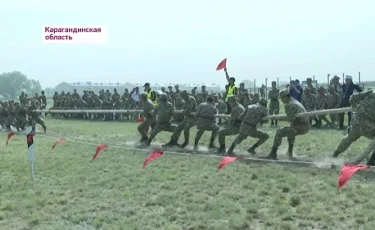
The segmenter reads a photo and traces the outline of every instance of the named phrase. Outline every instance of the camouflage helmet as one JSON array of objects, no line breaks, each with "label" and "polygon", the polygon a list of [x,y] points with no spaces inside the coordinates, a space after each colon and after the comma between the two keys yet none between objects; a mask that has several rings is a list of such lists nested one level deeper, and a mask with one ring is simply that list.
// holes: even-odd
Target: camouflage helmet
[{"label": "camouflage helmet", "polygon": [[159,99],[162,101],[167,101],[168,99],[168,97],[166,93],[163,93],[159,94]]},{"label": "camouflage helmet", "polygon": [[280,91],[279,94],[280,97],[289,96],[290,96],[290,93],[288,89],[284,89]]},{"label": "camouflage helmet", "polygon": [[258,103],[261,105],[266,106],[267,106],[267,100],[265,98],[261,98]]},{"label": "camouflage helmet", "polygon": [[188,92],[185,90],[183,90],[179,93],[181,97],[183,97],[188,96]]}]

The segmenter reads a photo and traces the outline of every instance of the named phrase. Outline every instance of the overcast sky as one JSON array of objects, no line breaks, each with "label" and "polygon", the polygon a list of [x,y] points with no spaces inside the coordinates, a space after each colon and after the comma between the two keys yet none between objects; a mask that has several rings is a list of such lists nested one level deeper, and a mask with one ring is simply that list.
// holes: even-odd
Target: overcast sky
[{"label": "overcast sky", "polygon": [[[362,81],[375,79],[375,17],[374,13],[375,1],[367,0],[318,0],[312,1],[290,0],[257,1],[247,0],[194,0],[184,1],[162,0],[155,1],[149,0],[108,0],[104,1],[92,0],[10,0],[1,2],[0,13],[1,38],[0,49],[0,72],[18,70],[24,73],[30,78],[40,80],[43,87],[55,85],[63,81],[70,82],[85,81],[102,82],[133,82],[170,83],[216,83],[224,85],[225,81],[224,73],[214,71],[217,65],[224,57],[228,58],[228,70],[238,81],[255,78],[260,84],[264,79],[286,81],[290,77],[302,79],[315,75],[317,80],[326,82],[327,74],[351,74],[357,82],[360,70]],[[108,45],[79,44],[42,44],[43,25],[108,25]]]}]

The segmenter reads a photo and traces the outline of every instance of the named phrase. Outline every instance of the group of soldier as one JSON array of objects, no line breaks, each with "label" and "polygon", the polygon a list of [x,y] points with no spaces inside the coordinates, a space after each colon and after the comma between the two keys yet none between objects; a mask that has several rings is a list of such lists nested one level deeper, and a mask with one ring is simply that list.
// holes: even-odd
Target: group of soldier
[{"label": "group of soldier", "polygon": [[[169,142],[163,145],[164,148],[177,147],[184,148],[189,144],[190,130],[195,125],[197,129],[194,141],[194,149],[197,150],[200,139],[205,131],[211,132],[211,136],[208,149],[217,149],[217,153],[225,153],[229,155],[235,155],[233,149],[249,136],[258,139],[247,151],[251,154],[256,154],[255,149],[260,146],[270,138],[268,134],[258,129],[259,125],[265,123],[264,118],[270,113],[267,109],[267,101],[263,97],[256,103],[244,107],[240,102],[240,98],[233,95],[226,95],[226,102],[229,107],[230,117],[227,123],[221,127],[215,122],[218,111],[213,96],[207,96],[205,102],[197,103],[196,99],[184,90],[179,93],[184,102],[182,112],[184,118],[176,126],[172,122],[175,108],[168,100],[168,94],[160,94],[156,103],[151,100],[147,93],[141,94],[141,105],[144,121],[137,127],[141,136],[140,145],[148,147],[156,135],[162,131],[172,132]],[[270,153],[263,158],[277,160],[277,151],[284,137],[286,137],[288,142],[287,156],[292,160],[298,160],[293,157],[293,148],[296,137],[309,133],[312,117],[302,117],[297,115],[307,111],[304,105],[309,105],[314,102],[311,95],[315,95],[314,88],[307,86],[301,103],[292,97],[289,89],[278,90],[273,82],[273,88],[269,93],[269,97],[274,105],[274,112],[278,112],[280,106],[271,99],[276,98],[282,101],[289,125],[277,129]],[[367,163],[371,165],[375,165],[375,96],[372,90],[358,92],[350,97],[350,104],[355,112],[353,116],[347,134],[340,142],[332,156],[336,157],[343,152],[354,142],[362,136],[373,140],[368,148],[356,159],[351,163],[359,163],[373,153]],[[334,108],[340,107],[339,94],[330,86],[329,95],[323,95],[324,90],[320,88],[316,91],[319,97],[325,97],[329,99],[332,94],[337,100]],[[237,135],[227,151],[226,149],[225,136]],[[178,141],[183,131],[185,140],[179,145]],[[214,143],[217,136],[220,147],[216,147]],[[324,120],[324,116],[319,116],[316,121]],[[322,104],[318,109],[323,109]]]},{"label": "group of soldier", "polygon": [[[62,116],[66,118],[99,119],[107,120],[112,119],[118,120],[122,117],[132,119],[133,114],[110,114],[53,113],[53,110],[86,109],[138,109],[142,111],[137,117],[143,120],[138,129],[141,136],[140,145],[149,146],[156,135],[162,131],[167,131],[172,133],[170,141],[163,146],[184,148],[189,144],[190,130],[195,125],[197,129],[194,142],[194,149],[198,149],[199,141],[205,131],[211,131],[211,136],[208,149],[217,149],[217,153],[226,153],[233,156],[235,147],[248,137],[258,138],[257,142],[248,149],[248,153],[255,154],[255,149],[269,139],[269,135],[256,127],[265,123],[264,118],[269,115],[278,114],[280,109],[280,100],[284,103],[287,120],[290,125],[277,129],[272,149],[266,159],[277,159],[277,150],[281,143],[283,137],[287,137],[289,158],[293,159],[293,149],[296,136],[307,134],[313,121],[315,121],[314,127],[321,127],[324,120],[329,128],[336,126],[339,120],[337,114],[331,115],[329,120],[325,115],[306,117],[298,117],[297,114],[309,111],[338,108],[342,107],[344,98],[337,76],[333,78],[327,91],[324,87],[315,88],[311,83],[311,79],[307,78],[307,85],[304,90],[300,101],[293,98],[289,88],[278,90],[276,82],[272,82],[272,87],[268,92],[269,106],[267,110],[267,100],[258,94],[249,94],[242,83],[238,88],[234,85],[235,79],[230,77],[226,69],[225,70],[228,83],[225,94],[210,94],[206,91],[206,87],[202,85],[201,92],[197,93],[197,88],[192,89],[190,93],[185,90],[180,90],[178,86],[163,88],[158,92],[152,90],[149,82],[144,85],[144,93],[137,87],[131,91],[127,90],[121,95],[115,89],[113,93],[102,90],[97,94],[91,91],[85,91],[81,97],[75,89],[73,93],[55,93],[50,113],[53,116]],[[35,131],[35,124],[40,124],[46,132],[44,121],[36,110],[47,108],[47,99],[44,93],[30,98],[23,92],[19,98],[19,102],[10,101],[1,103],[0,112],[0,124],[7,129],[14,127],[21,131],[29,123]],[[371,138],[375,137],[373,122],[368,120],[374,117],[369,115],[369,111],[375,112],[372,102],[374,94],[370,91],[353,95],[351,103],[356,109],[356,114],[350,127],[348,135],[342,140],[332,156],[336,157],[343,152],[355,141],[361,136]],[[217,114],[229,114],[230,118],[220,127],[221,119],[217,122]],[[229,135],[238,135],[227,150],[225,139]],[[179,145],[178,140],[183,132],[185,140]],[[278,120],[271,120],[271,126],[278,126]],[[218,137],[219,147],[213,144]],[[182,110],[182,113],[175,113],[176,110]],[[361,111],[366,114],[362,119]],[[364,128],[363,120],[367,122]]]},{"label": "group of soldier", "polygon": [[43,128],[44,132],[46,132],[46,126],[44,121],[40,113],[36,111],[36,110],[45,108],[47,101],[44,91],[42,91],[40,96],[37,94],[30,98],[29,99],[28,95],[23,91],[19,97],[19,101],[14,101],[12,100],[4,102],[0,101],[0,126],[10,132],[12,127],[16,128],[19,131],[24,130],[26,126],[31,126],[34,133],[36,124],[40,124]]}]

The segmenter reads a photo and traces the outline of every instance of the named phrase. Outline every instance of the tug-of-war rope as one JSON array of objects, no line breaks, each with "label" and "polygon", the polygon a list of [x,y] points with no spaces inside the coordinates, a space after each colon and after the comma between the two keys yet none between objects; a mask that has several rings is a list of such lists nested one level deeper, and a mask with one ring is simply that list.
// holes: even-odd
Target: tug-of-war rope
[{"label": "tug-of-war rope", "polygon": [[[87,113],[89,114],[94,113],[111,114],[122,113],[133,114],[142,113],[142,110],[130,110],[132,109],[124,110],[99,110],[101,109],[95,110],[81,110],[77,109],[73,110],[58,110],[51,109],[47,110],[37,110],[37,112],[52,113]],[[352,112],[352,108],[348,107],[343,108],[329,109],[328,109],[312,111],[298,114],[297,117],[314,116],[332,114],[343,113],[348,112]],[[265,117],[264,120],[276,120],[280,119],[281,120],[286,118],[288,117],[284,114],[281,114],[277,115],[273,115]],[[219,114],[215,116],[218,118],[229,119],[231,115],[223,114]],[[181,113],[184,111],[182,110],[175,110],[175,113]],[[195,115],[195,112],[190,114]]]},{"label": "tug-of-war rope", "polygon": [[[290,164],[304,166],[310,166],[332,168],[334,168],[339,165],[336,165],[332,162],[322,162],[298,160],[299,161],[291,160],[275,160],[247,157],[240,157],[224,156],[209,154],[193,154],[197,152],[187,153],[189,152],[181,152],[174,149],[163,149],[159,146],[153,146],[150,148],[139,148],[126,144],[124,146],[108,144],[99,144],[80,140],[61,137],[56,137],[49,135],[44,135],[32,132],[31,127],[27,127],[25,132],[27,139],[29,162],[31,166],[31,177],[34,181],[34,170],[35,154],[34,150],[35,146],[34,140],[34,136],[54,139],[54,143],[52,145],[52,149],[55,149],[57,145],[68,141],[73,143],[91,145],[96,145],[96,150],[91,160],[95,160],[104,149],[111,147],[120,149],[142,151],[152,151],[144,161],[142,167],[145,168],[148,163],[164,155],[168,154],[188,156],[194,156],[216,158],[222,158],[219,163],[218,170],[222,169],[228,164],[235,161],[240,160],[247,163],[256,162],[286,164]],[[360,165],[345,165],[341,168],[337,183],[339,190],[357,171],[362,170],[369,169],[371,166],[359,164]],[[38,110],[38,112],[61,113],[141,113],[143,110]],[[331,109],[314,111],[298,114],[297,117],[313,116],[349,112],[353,110],[350,108],[339,108],[337,109]],[[278,115],[268,116],[263,119],[267,120],[270,119],[274,120],[281,119],[285,119],[287,116],[283,114]],[[8,145],[10,138],[16,134],[15,132],[10,132],[5,145]],[[229,118],[229,115],[217,115],[218,118]],[[181,110],[177,110],[176,113],[181,113]]]}]

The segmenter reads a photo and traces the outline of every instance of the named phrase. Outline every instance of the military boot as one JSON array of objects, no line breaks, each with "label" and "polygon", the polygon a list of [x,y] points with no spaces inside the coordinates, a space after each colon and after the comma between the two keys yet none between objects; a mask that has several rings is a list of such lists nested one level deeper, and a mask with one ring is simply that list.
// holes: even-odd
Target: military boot
[{"label": "military boot", "polygon": [[142,137],[139,141],[139,143],[146,143],[148,139],[148,138],[149,137],[146,136]]},{"label": "military boot", "polygon": [[181,144],[177,146],[180,148],[185,148],[189,143],[189,139],[185,139],[185,141]]},{"label": "military boot", "polygon": [[337,158],[340,154],[337,150],[335,150],[332,156],[333,158]]},{"label": "military boot", "polygon": [[235,146],[233,143],[227,151],[227,155],[230,156],[235,156],[234,152],[233,151],[235,147]]},{"label": "military boot", "polygon": [[161,146],[165,148],[166,147],[173,147],[178,145],[177,140],[174,139],[172,137],[169,142]]},{"label": "military boot", "polygon": [[149,147],[151,145],[152,139],[148,138],[145,144],[145,146]]},{"label": "military boot", "polygon": [[375,150],[371,155],[366,164],[367,165],[371,166],[375,166]]},{"label": "military boot", "polygon": [[256,143],[248,149],[247,152],[253,155],[257,154],[256,153],[255,150],[258,146],[258,144]]},{"label": "military boot", "polygon": [[220,146],[216,152],[217,153],[222,154],[226,152],[226,149],[225,144],[220,144]]},{"label": "military boot", "polygon": [[298,160],[294,157],[293,156],[293,149],[294,145],[289,143],[287,153],[289,159],[292,160]]},{"label": "military boot", "polygon": [[265,159],[277,160],[277,149],[276,147],[272,147],[272,149],[270,153],[265,157],[262,158]]},{"label": "military boot", "polygon": [[198,150],[198,144],[199,140],[195,140],[194,145],[194,149],[193,147],[194,151],[196,151]]},{"label": "military boot", "polygon": [[212,138],[211,138],[208,148],[209,149],[217,149],[218,147],[214,145],[213,141],[214,143],[214,139]]}]

